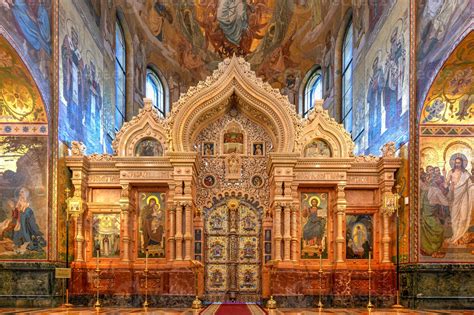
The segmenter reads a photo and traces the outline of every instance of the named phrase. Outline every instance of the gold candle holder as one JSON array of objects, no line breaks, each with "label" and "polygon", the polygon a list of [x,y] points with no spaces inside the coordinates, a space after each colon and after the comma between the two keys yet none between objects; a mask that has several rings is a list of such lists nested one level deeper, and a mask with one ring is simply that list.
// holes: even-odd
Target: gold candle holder
[{"label": "gold candle holder", "polygon": [[200,299],[199,298],[198,277],[198,269],[201,265],[201,263],[199,261],[193,260],[191,262],[193,265],[192,269],[194,277],[195,283],[195,298],[192,303],[192,309],[197,310],[201,309],[202,307],[202,303]]},{"label": "gold candle holder", "polygon": [[368,276],[369,280],[368,291],[368,301],[367,308],[369,311],[373,309],[374,307],[374,306],[371,302],[371,276],[372,272],[371,265],[371,251],[369,251],[368,264]]},{"label": "gold candle holder", "polygon": [[322,245],[321,247],[318,252],[319,252],[319,300],[317,305],[320,312],[323,308],[322,297],[322,277],[323,273],[322,262]]},{"label": "gold candle holder", "polygon": [[99,298],[100,277],[100,270],[99,263],[100,253],[100,249],[96,249],[96,270],[95,268],[96,276],[96,301],[94,305],[96,311],[99,311],[101,307],[101,304]]},{"label": "gold candle holder", "polygon": [[148,297],[148,248],[146,248],[145,263],[144,276],[145,274],[145,300],[143,304],[143,308],[146,310],[148,308],[149,304],[147,299]]}]

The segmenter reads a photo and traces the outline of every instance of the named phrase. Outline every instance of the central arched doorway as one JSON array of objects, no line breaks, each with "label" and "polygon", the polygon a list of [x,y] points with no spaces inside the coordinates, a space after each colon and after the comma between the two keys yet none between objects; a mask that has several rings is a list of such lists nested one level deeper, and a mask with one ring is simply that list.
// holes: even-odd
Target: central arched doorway
[{"label": "central arched doorway", "polygon": [[243,198],[233,197],[225,197],[214,202],[212,207],[205,209],[204,218],[205,246],[207,254],[205,258],[205,292],[208,302],[220,302],[232,300],[243,302],[257,302],[261,295],[261,260],[260,239],[262,224],[262,210],[258,205]]}]

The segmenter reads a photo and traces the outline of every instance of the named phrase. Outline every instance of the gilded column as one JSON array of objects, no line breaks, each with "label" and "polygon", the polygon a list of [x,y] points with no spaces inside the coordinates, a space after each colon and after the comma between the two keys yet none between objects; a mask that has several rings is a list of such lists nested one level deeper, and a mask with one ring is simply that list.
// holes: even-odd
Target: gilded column
[{"label": "gilded column", "polygon": [[283,207],[284,219],[283,230],[284,228],[284,237],[283,235],[284,243],[284,261],[289,261],[291,257],[290,258],[291,251],[290,247],[291,241],[291,229],[290,231],[291,225],[291,209],[288,205],[284,205]]},{"label": "gilded column", "polygon": [[176,249],[176,260],[183,260],[183,248],[182,244],[183,240],[183,229],[182,225],[183,217],[182,218],[183,210],[183,204],[179,203],[176,208],[176,231],[175,235]]},{"label": "gilded column", "polygon": [[345,193],[344,191],[345,187],[345,183],[340,183],[337,187],[336,213],[337,213],[336,237],[336,262],[344,262],[343,249],[345,242],[344,233],[343,235],[344,225],[343,227],[346,205]]},{"label": "gilded column", "polygon": [[276,260],[281,260],[281,242],[282,238],[281,231],[281,205],[277,204],[275,208],[274,227],[274,234],[275,234],[274,238],[275,242],[274,251],[275,251],[274,258]]},{"label": "gilded column", "polygon": [[296,262],[297,258],[297,211],[296,207],[292,207],[291,210],[291,260]]},{"label": "gilded column", "polygon": [[175,260],[175,229],[175,214],[176,210],[174,207],[170,209],[169,213],[169,217],[170,235],[168,239],[169,240],[170,258],[169,260],[171,261]]},{"label": "gilded column", "polygon": [[191,235],[192,225],[192,217],[191,212],[192,206],[191,202],[187,202],[184,207],[185,207],[185,233],[184,237],[185,241],[185,260],[191,260],[192,239],[192,233]]},{"label": "gilded column", "polygon": [[129,233],[130,228],[129,225],[129,218],[130,204],[129,195],[130,191],[130,187],[127,183],[126,185],[122,185],[122,188],[120,200],[120,205],[122,217],[123,231],[122,238],[123,246],[123,250],[122,261],[126,262],[130,262],[130,243],[131,241]]}]

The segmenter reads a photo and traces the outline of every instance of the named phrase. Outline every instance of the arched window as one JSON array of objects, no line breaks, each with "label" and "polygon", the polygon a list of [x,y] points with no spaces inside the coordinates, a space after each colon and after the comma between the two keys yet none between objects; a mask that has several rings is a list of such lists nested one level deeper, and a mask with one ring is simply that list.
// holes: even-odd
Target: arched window
[{"label": "arched window", "polygon": [[352,109],[353,109],[352,94],[352,71],[353,49],[353,31],[352,22],[350,22],[347,27],[346,31],[344,35],[342,51],[342,118],[342,122],[346,130],[350,133],[352,133],[352,118],[353,114]]},{"label": "arched window", "polygon": [[148,68],[146,76],[146,97],[152,100],[153,105],[164,118],[166,113],[165,106],[165,101],[163,84],[158,76],[152,69]]},{"label": "arched window", "polygon": [[116,86],[115,95],[115,128],[117,132],[124,123],[126,115],[126,53],[125,40],[123,30],[119,22],[117,20],[116,24],[115,37],[115,82]]},{"label": "arched window", "polygon": [[303,100],[303,105],[302,116],[305,117],[308,113],[314,106],[314,102],[318,99],[322,99],[322,77],[321,70],[322,69],[318,68],[313,70],[309,76],[304,89]]}]

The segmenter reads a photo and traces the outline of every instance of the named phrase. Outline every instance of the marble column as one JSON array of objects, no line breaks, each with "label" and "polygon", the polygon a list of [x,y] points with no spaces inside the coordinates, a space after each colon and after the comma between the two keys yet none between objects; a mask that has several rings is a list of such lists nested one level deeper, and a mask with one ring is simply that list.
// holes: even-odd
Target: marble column
[{"label": "marble column", "polygon": [[345,184],[338,184],[337,187],[336,211],[336,219],[337,217],[336,224],[336,262],[340,263],[344,262],[343,249],[345,242],[345,238],[343,233],[345,220],[344,219],[345,215],[346,203],[344,188],[345,190]]},{"label": "marble column", "polygon": [[129,185],[123,185],[120,200],[120,205],[122,217],[122,235],[121,240],[122,238],[123,247],[122,262],[130,262],[130,243],[131,241],[129,233],[129,212],[130,208],[129,191],[130,188]]},{"label": "marble column", "polygon": [[291,245],[291,229],[290,231],[291,225],[291,209],[288,205],[284,205],[283,207],[284,219],[284,237],[283,235],[284,243],[284,251],[283,260],[288,262],[291,258],[290,253],[291,255],[290,243]]},{"label": "marble column", "polygon": [[185,241],[185,255],[184,259],[187,260],[191,260],[192,239],[192,233],[191,235],[192,225],[192,215],[191,211],[192,207],[191,202],[189,202],[184,205],[185,210],[185,233],[184,237]]},{"label": "marble column", "polygon": [[168,237],[170,252],[170,256],[169,260],[171,261],[175,260],[176,251],[175,250],[175,235],[176,231],[175,222],[175,216],[176,210],[175,208],[171,208],[169,212],[169,218],[170,234],[169,239]]},{"label": "marble column", "polygon": [[274,260],[281,260],[281,242],[282,238],[281,231],[281,207],[278,203],[275,208],[274,227],[274,238],[275,242],[274,251]]},{"label": "marble column", "polygon": [[297,258],[297,210],[294,206],[291,209],[291,260],[296,262]]},{"label": "marble column", "polygon": [[382,263],[390,263],[390,244],[391,240],[390,236],[389,225],[390,213],[387,211],[383,211],[382,216],[383,222],[383,226],[382,247]]},{"label": "marble column", "polygon": [[176,249],[176,260],[183,260],[183,243],[182,245],[183,239],[183,235],[182,231],[183,231],[182,225],[183,217],[182,218],[183,211],[183,207],[180,203],[176,208],[176,231],[175,235]]},{"label": "marble column", "polygon": [[76,248],[76,254],[75,261],[79,262],[83,262],[84,260],[84,250],[83,243],[84,245],[83,226],[83,217],[82,213],[78,214],[73,214],[73,218],[75,222],[76,230],[75,234]]}]

